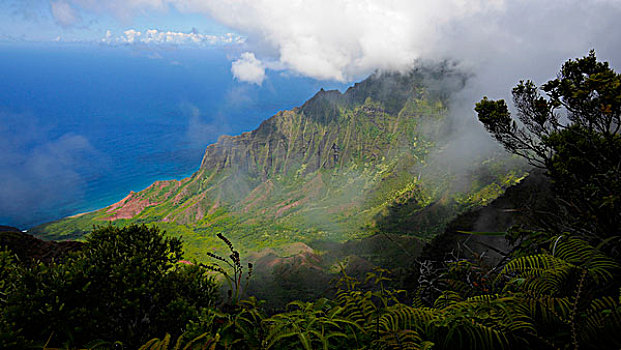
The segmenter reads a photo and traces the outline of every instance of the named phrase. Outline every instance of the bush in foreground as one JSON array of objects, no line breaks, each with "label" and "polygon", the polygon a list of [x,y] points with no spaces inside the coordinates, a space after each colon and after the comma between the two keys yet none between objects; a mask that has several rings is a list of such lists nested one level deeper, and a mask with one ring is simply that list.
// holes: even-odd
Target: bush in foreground
[{"label": "bush in foreground", "polygon": [[119,341],[127,348],[134,348],[148,339],[149,335],[167,332],[179,335],[188,321],[197,318],[202,309],[213,307],[217,298],[216,284],[203,268],[178,263],[182,254],[182,244],[179,239],[166,237],[165,233],[154,227],[132,225],[122,228],[110,226],[95,229],[89,237],[83,251],[69,258],[62,263],[38,264],[29,267],[10,264],[10,275],[3,276],[2,287],[4,293],[2,319],[4,324],[11,325],[15,333],[42,345],[49,339],[48,345],[70,347],[86,344],[96,338],[107,344]]}]

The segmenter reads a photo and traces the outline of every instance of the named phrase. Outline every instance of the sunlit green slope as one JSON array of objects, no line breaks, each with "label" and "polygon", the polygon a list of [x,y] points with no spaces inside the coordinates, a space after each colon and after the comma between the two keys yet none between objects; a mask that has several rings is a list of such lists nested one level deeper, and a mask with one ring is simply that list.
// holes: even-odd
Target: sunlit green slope
[{"label": "sunlit green slope", "polygon": [[[223,232],[234,239],[243,239],[245,247],[254,249],[286,242],[325,239],[341,240],[380,231],[405,232],[426,238],[441,230],[443,224],[465,208],[482,204],[500,194],[503,189],[519,180],[522,173],[512,170],[507,161],[498,157],[479,159],[479,170],[454,175],[439,168],[433,161],[448,141],[446,135],[449,97],[466,82],[463,76],[443,66],[431,68],[420,68],[405,74],[375,74],[344,92],[322,90],[300,107],[280,112],[262,123],[256,130],[236,136],[221,136],[218,142],[207,147],[200,169],[190,177],[182,180],[159,181],[111,206],[75,217],[67,218],[35,228],[34,232],[49,238],[77,238],[90,231],[93,225],[113,224],[122,225],[132,222],[156,223],[173,234],[183,235],[190,250],[197,250],[212,242],[216,232]],[[454,176],[467,177],[459,181],[468,184],[459,191],[450,190]],[[443,172],[442,178],[428,175]]]}]

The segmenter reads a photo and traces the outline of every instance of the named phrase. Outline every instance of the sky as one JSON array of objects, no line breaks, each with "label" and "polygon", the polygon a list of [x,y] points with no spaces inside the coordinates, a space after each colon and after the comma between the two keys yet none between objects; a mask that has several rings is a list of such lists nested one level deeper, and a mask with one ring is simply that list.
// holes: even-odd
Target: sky
[{"label": "sky", "polygon": [[541,71],[551,71],[566,59],[583,55],[594,47],[604,59],[615,59],[621,51],[620,32],[621,0],[439,0],[431,1],[409,0],[82,0],[0,0],[0,40],[11,42],[78,42],[111,45],[232,46],[236,48],[231,56],[231,71],[235,79],[261,86],[268,70],[291,73],[322,80],[355,81],[378,69],[404,70],[419,58],[444,58],[455,59],[485,78],[486,70],[496,73],[500,65],[505,70],[527,74],[526,68],[532,68],[534,76],[541,76]]},{"label": "sky", "polygon": [[[321,87],[342,89],[378,70],[407,71],[417,62],[450,60],[470,76],[467,87],[452,99],[451,114],[461,122],[455,134],[454,159],[467,163],[469,154],[491,140],[474,116],[473,105],[484,96],[509,99],[511,88],[522,79],[531,79],[540,84],[552,78],[567,59],[585,56],[591,49],[618,70],[621,64],[621,0],[216,0],[0,0],[0,136],[0,178],[6,188],[7,176],[16,181],[12,191],[0,191],[0,211],[10,218],[32,216],[29,210],[40,203],[42,194],[50,198],[45,205],[53,209],[70,189],[85,188],[84,193],[75,193],[76,203],[64,205],[66,212],[44,213],[36,218],[41,221],[111,202],[86,204],[91,176],[79,172],[85,159],[98,159],[110,137],[92,133],[93,120],[73,120],[81,129],[57,135],[53,133],[60,112],[79,118],[125,115],[151,121],[156,114],[172,145],[175,133],[182,132],[183,138],[196,141],[194,158],[185,163],[199,165],[201,150],[221,133],[235,134],[253,128],[276,111],[300,105]],[[114,189],[105,200],[120,199],[130,190],[141,190],[128,180],[126,187]],[[110,188],[119,181],[112,179],[101,188]],[[184,115],[182,123],[166,117]],[[14,130],[39,130],[26,135]],[[49,181],[51,172],[60,180]],[[154,129],[154,140],[162,136]],[[153,173],[153,178],[161,178],[162,173]],[[180,167],[171,164],[171,173]]]}]

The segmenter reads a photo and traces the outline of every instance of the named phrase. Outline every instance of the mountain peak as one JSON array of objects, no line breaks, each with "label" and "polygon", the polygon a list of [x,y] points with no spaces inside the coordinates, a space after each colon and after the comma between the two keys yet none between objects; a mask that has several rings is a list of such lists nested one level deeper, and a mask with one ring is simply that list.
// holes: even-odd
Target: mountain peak
[{"label": "mountain peak", "polygon": [[[295,241],[330,237],[338,239],[374,229],[377,217],[389,213],[394,203],[415,203],[407,206],[417,210],[439,200],[432,186],[429,190],[419,176],[427,166],[426,159],[437,146],[429,130],[428,124],[442,124],[447,111],[443,90],[448,85],[439,83],[445,73],[434,76],[427,69],[401,73],[376,73],[342,93],[337,90],[320,90],[300,107],[280,112],[263,122],[257,129],[234,136],[224,135],[206,149],[199,170],[189,178],[181,180],[161,181],[109,207],[75,218],[69,218],[37,228],[55,237],[66,234],[68,226],[72,235],[90,230],[93,224],[108,220],[114,222],[150,222],[165,225],[201,241],[215,235],[209,233],[225,231],[233,236],[243,235],[255,242]],[[423,227],[411,229],[423,232],[438,225],[433,220],[418,220]]]}]

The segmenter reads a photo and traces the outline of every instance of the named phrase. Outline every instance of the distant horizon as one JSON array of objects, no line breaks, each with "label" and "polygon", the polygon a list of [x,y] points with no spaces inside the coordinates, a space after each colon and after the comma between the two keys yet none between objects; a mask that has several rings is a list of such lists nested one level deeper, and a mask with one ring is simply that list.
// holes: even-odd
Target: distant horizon
[{"label": "distant horizon", "polygon": [[[357,2],[348,0],[282,1],[244,0],[232,2],[177,0],[111,0],[102,2],[78,0],[8,0],[0,2],[0,128],[5,152],[0,157],[0,166],[6,190],[0,195],[0,222],[27,226],[109,204],[123,197],[130,190],[137,190],[164,176],[186,174],[199,165],[201,150],[223,133],[235,134],[253,129],[262,121],[278,111],[302,104],[319,89],[344,88],[376,71],[405,71],[417,60],[451,60],[472,78],[451,103],[451,113],[469,123],[473,121],[473,104],[483,96],[510,99],[511,87],[524,77],[539,83],[550,79],[565,60],[580,57],[595,49],[600,60],[617,64],[621,53],[621,20],[621,0],[542,2],[535,0],[462,1],[440,0],[432,3],[406,0]],[[116,157],[109,154],[115,137],[131,137],[128,130],[142,127],[149,136],[139,145],[128,146],[132,152]],[[102,168],[117,174],[121,162],[143,168],[151,155],[167,164],[148,170],[129,182],[128,173],[114,180],[104,177]],[[136,156],[157,147],[174,148],[179,153]],[[88,188],[94,181],[111,190],[106,196]],[[100,170],[90,171],[83,166],[90,158]],[[100,197],[94,205],[77,199]],[[51,198],[60,208],[50,204],[37,206]]]}]

